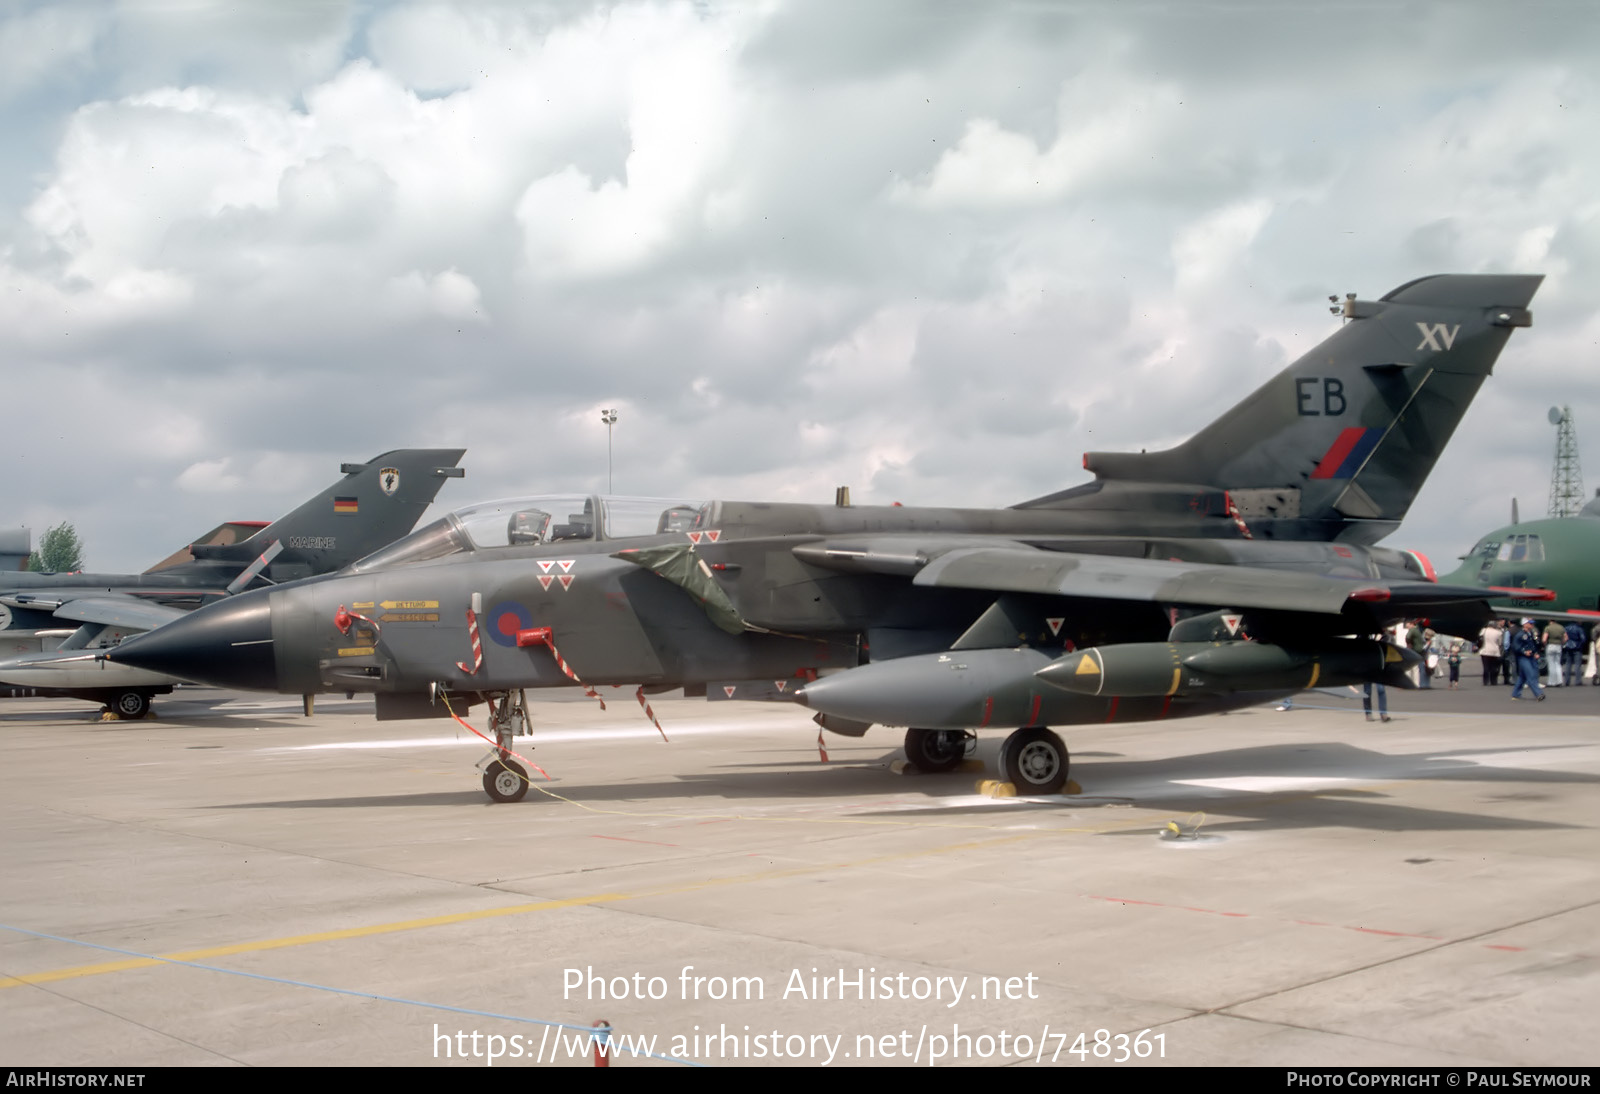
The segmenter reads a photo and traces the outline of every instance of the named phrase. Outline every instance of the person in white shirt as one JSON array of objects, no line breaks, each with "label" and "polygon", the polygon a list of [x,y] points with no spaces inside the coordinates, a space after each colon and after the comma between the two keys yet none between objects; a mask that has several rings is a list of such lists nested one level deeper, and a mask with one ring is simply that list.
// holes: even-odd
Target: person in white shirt
[{"label": "person in white shirt", "polygon": [[1480,634],[1480,656],[1482,664],[1482,685],[1487,686],[1497,684],[1501,665],[1503,633],[1495,622],[1491,622]]}]

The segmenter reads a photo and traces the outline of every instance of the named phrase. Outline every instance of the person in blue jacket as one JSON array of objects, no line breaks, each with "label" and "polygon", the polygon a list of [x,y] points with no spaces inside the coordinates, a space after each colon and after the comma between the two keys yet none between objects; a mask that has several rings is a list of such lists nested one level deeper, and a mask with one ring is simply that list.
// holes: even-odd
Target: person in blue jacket
[{"label": "person in blue jacket", "polygon": [[1583,686],[1583,675],[1588,643],[1588,636],[1581,624],[1569,623],[1565,628],[1565,637],[1562,648],[1562,660],[1563,676],[1569,686]]},{"label": "person in blue jacket", "polygon": [[1544,691],[1539,682],[1540,659],[1544,648],[1543,636],[1536,630],[1532,619],[1524,618],[1519,631],[1511,638],[1510,653],[1516,663],[1516,681],[1511,694],[1512,700],[1520,699],[1522,690],[1525,684],[1531,687],[1539,702],[1545,699]]}]

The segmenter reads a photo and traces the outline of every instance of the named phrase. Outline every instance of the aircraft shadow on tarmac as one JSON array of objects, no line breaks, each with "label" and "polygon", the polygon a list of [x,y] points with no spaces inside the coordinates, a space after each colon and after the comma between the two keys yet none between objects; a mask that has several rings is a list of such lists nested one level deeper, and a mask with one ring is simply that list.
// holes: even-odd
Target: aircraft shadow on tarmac
[{"label": "aircraft shadow on tarmac", "polygon": [[[590,784],[534,781],[581,804],[610,807],[721,798],[734,810],[759,799],[816,800],[819,809],[839,809],[839,795],[924,794],[928,805],[851,811],[851,816],[911,818],[985,817],[1133,805],[1218,813],[1233,818],[1207,824],[1207,832],[1338,827],[1398,831],[1572,829],[1587,825],[1421,808],[1408,804],[1404,788],[1389,791],[1342,784],[1446,780],[1496,785],[1591,785],[1600,782],[1600,775],[1554,769],[1488,765],[1473,758],[1509,753],[1534,754],[1570,746],[1549,746],[1510,750],[1460,749],[1389,755],[1338,742],[1263,746],[1144,761],[1117,759],[1078,764],[1073,771],[1084,793],[1044,798],[973,801],[974,773],[904,777],[890,774],[883,760],[730,765],[713,774],[696,773],[665,780]],[[250,809],[490,806],[473,788],[459,790],[352,797],[225,803],[212,808]],[[1485,796],[1484,803],[1541,801],[1548,796],[1534,790]],[[526,803],[559,808],[565,803],[536,793]]]},{"label": "aircraft shadow on tarmac", "polygon": [[[1132,805],[1224,814],[1240,819],[1207,823],[1206,832],[1344,827],[1394,831],[1420,830],[1585,829],[1588,825],[1426,809],[1406,804],[1406,790],[1374,790],[1346,784],[1445,780],[1489,784],[1593,785],[1600,782],[1600,775],[1554,769],[1491,765],[1473,761],[1478,757],[1561,750],[1571,746],[1540,746],[1516,749],[1471,748],[1419,753],[1384,754],[1337,741],[1254,747],[1148,761],[1119,761],[1074,765],[1073,776],[1084,787],[1081,795],[1018,800],[1014,805],[1034,810]],[[993,815],[987,802],[917,811],[926,816]],[[1484,803],[1545,800],[1549,795],[1525,791],[1485,796]]]},{"label": "aircraft shadow on tarmac", "polygon": [[[648,805],[671,800],[721,798],[737,808],[744,799],[777,798],[792,800],[814,799],[823,808],[825,795],[842,793],[881,794],[906,788],[889,773],[884,763],[833,763],[815,766],[823,770],[796,770],[793,763],[784,771],[754,771],[741,774],[681,776],[669,781],[582,784],[545,781],[535,776],[525,805],[544,804],[561,808],[565,803],[538,793],[541,786],[583,805]],[[256,808],[330,808],[404,805],[421,806],[493,805],[478,791],[457,791],[275,801],[226,803],[211,807],[225,809]],[[866,776],[844,785],[837,782],[839,772],[853,772]],[[819,775],[836,780],[825,788],[816,782]],[[934,776],[941,786],[948,787],[942,776]],[[970,776],[959,784],[970,789]]]},{"label": "aircraft shadow on tarmac", "polygon": [[[223,803],[206,807],[219,810],[351,808],[466,806],[492,807],[494,803],[485,798],[481,790],[464,789],[456,791],[394,794],[396,795]],[[541,799],[557,804],[553,799],[545,799],[540,795]],[[534,802],[531,796],[527,804]]]},{"label": "aircraft shadow on tarmac", "polygon": [[[60,724],[93,728],[111,732],[124,732],[148,727],[250,730],[301,726],[303,719],[300,700],[271,696],[244,700],[248,705],[239,708],[241,697],[235,693],[215,693],[211,689],[187,688],[184,692],[154,699],[150,713],[143,719],[102,721],[101,712],[83,706],[79,700],[63,699],[60,706],[20,709],[0,703],[0,724]],[[318,713],[371,717],[373,706],[371,699],[346,700],[324,696],[317,706]],[[51,697],[34,697],[34,702],[50,702]]]},{"label": "aircraft shadow on tarmac", "polygon": [[216,714],[196,716],[186,713],[181,719],[152,716],[137,720],[103,720],[100,713],[78,709],[68,712],[51,710],[17,713],[7,712],[0,716],[0,725],[55,725],[108,733],[127,733],[152,728],[229,729],[243,731],[280,726],[279,722],[265,722],[260,714]]}]

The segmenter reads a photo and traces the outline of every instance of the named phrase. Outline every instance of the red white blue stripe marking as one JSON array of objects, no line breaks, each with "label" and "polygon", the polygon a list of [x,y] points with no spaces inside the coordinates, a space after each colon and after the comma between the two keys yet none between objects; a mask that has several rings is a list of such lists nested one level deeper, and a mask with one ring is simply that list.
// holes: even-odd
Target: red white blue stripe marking
[{"label": "red white blue stripe marking", "polygon": [[1320,461],[1316,469],[1311,475],[1311,479],[1336,479],[1353,477],[1375,449],[1385,434],[1385,429],[1378,427],[1351,427],[1342,430]]}]

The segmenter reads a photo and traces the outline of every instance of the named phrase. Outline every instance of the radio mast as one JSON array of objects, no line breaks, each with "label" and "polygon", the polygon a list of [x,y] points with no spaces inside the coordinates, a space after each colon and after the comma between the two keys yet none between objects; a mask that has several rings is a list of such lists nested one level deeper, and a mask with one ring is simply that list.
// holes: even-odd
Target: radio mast
[{"label": "radio mast", "polygon": [[1551,478],[1548,507],[1549,517],[1576,517],[1585,501],[1579,456],[1571,410],[1566,406],[1549,410],[1548,419],[1557,429],[1555,459]]}]

